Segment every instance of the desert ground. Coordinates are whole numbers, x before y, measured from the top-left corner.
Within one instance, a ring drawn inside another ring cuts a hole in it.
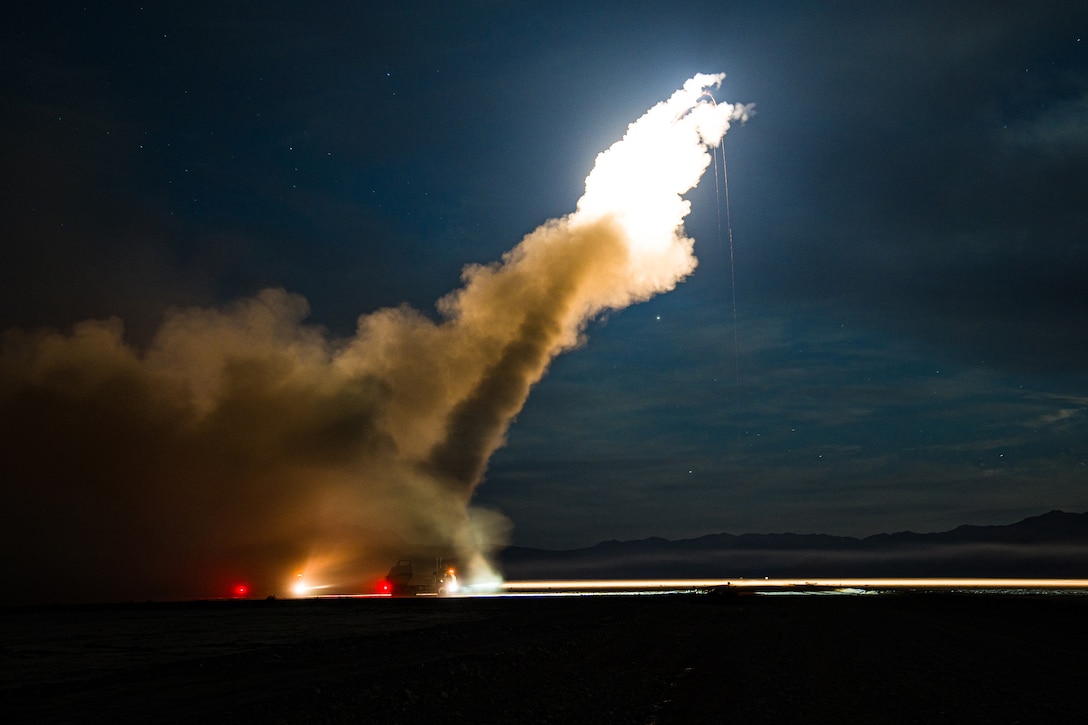
[[[860,596],[773,596],[725,594],[499,599],[364,599],[155,603],[0,609],[0,720],[6,722],[517,723],[630,723],[634,724],[788,722],[1088,722],[1088,624],[1088,595],[913,593]]]

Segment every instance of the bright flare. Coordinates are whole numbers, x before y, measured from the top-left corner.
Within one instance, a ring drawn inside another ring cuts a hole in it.
[[[712,160],[706,149],[717,147],[733,120],[746,120],[752,111],[752,105],[716,104],[708,88],[719,88],[724,74],[699,74],[688,81],[666,101],[660,103],[631,125],[623,139],[598,156],[572,221],[577,224],[610,217],[620,224],[634,253],[633,266],[653,264],[658,254],[673,262],[671,269],[691,267],[676,254],[690,249],[674,249],[680,224],[690,211],[690,203],[680,197],[695,186]]]

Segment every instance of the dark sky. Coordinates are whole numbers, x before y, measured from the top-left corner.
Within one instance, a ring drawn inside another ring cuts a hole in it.
[[[26,3],[7,12],[0,34],[0,271],[0,328],[70,330],[83,319],[121,318],[129,346],[143,350],[170,309],[219,309],[273,287],[306,297],[312,323],[346,339],[361,315],[405,303],[436,319],[435,301],[459,286],[462,266],[496,260],[542,222],[572,212],[596,155],[622,136],[627,125],[697,72],[727,74],[717,100],[757,104],[755,117],[726,136],[729,206],[711,171],[693,193],[687,227],[701,265],[677,290],[591,322],[586,346],[559,357],[528,398],[474,498],[511,519],[515,544],[564,549],[614,538],[691,537],[713,532],[818,532],[853,535],[1009,522],[1052,509],[1088,511],[1088,7],[1082,2],[813,3],[809,2],[399,2],[379,11],[365,3],[203,2]],[[21,446],[21,424],[8,422],[2,431],[13,450]]]

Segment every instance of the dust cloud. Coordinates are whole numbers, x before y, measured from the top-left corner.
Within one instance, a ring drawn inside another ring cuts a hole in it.
[[[354,338],[336,339],[307,321],[307,301],[282,289],[268,289],[222,308],[172,311],[145,349],[127,344],[119,319],[85,321],[68,332],[8,330],[0,354],[0,496],[6,515],[2,540],[9,564],[1,590],[7,601],[133,600],[228,596],[234,586],[245,582],[253,596],[289,596],[301,580],[313,594],[362,591],[408,550],[445,551],[459,560],[463,579],[481,586],[499,579],[487,561],[511,526],[501,514],[470,505],[492,453],[503,444],[508,427],[555,356],[582,344],[585,325],[596,316],[670,290],[696,267],[691,242],[681,227],[690,205],[680,196],[695,186],[732,121],[746,119],[751,107],[714,102],[706,91],[719,85],[723,75],[698,75],[630,126],[625,137],[599,156],[575,213],[543,224],[494,264],[465,267],[462,287],[438,301],[439,321],[404,306],[361,316]]]

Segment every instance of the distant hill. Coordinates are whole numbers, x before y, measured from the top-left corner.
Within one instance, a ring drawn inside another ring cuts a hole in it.
[[[925,534],[903,532],[859,538],[813,534],[716,534],[674,541],[655,537],[630,541],[606,541],[589,548],[561,551],[509,547],[498,557],[505,576],[511,579],[606,578],[919,577],[1035,577],[1088,578],[1088,514],[1053,511],[1006,526],[962,526],[949,531]]]

